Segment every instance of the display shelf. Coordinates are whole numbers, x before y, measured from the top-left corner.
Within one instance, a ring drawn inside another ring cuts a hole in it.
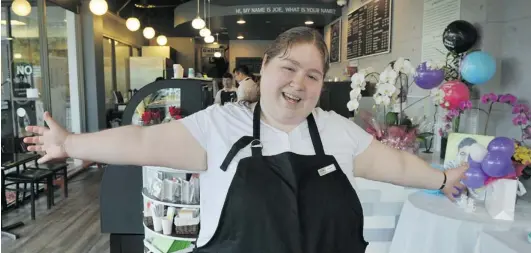
[[[142,167],[148,169],[153,170],[157,170],[162,172],[173,173],[187,173],[196,174],[201,173],[201,171],[197,171],[187,170],[177,169],[165,167],[153,166],[144,166]]]
[[[149,242],[148,240],[144,239],[144,246],[150,251],[148,252],[155,253],[164,253],[161,251]],[[188,253],[193,252],[194,248],[193,244],[191,247],[181,250],[173,252],[170,253]]]
[[[143,224],[145,229],[149,230],[149,231],[158,236],[174,240],[185,241],[195,242],[197,238],[197,236],[195,235],[177,235],[173,230],[171,235],[165,235],[161,233],[154,231],[153,226],[148,224],[146,224],[146,220],[144,220]]]
[[[181,208],[200,209],[200,205],[198,204],[180,204],[169,202],[161,201],[156,199],[143,191],[142,190],[142,194],[144,198],[148,199],[154,203],[155,204],[161,204],[167,206],[171,206]]]

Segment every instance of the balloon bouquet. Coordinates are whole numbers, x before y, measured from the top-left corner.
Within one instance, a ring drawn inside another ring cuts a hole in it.
[[[477,189],[485,186],[495,180],[502,178],[509,178],[514,179],[518,176],[513,165],[511,157],[513,156],[515,149],[515,144],[512,139],[505,137],[496,137],[485,147],[478,143],[472,144],[468,160],[469,168],[465,173],[466,178],[463,180],[463,184],[472,189]]]
[[[443,44],[449,51],[447,58],[447,62],[442,66],[434,66],[428,62],[421,63],[416,69],[416,73],[414,77],[414,81],[420,88],[429,90],[438,87],[444,80],[448,81],[439,87],[446,93],[445,101],[449,101],[449,105],[440,104],[445,108],[452,108],[465,98],[469,99],[469,92],[465,91],[469,88],[463,81],[467,82],[471,85],[480,85],[486,83],[494,76],[496,69],[495,59],[487,53],[482,51],[467,52],[476,44],[478,38],[478,34],[476,28],[468,22],[463,20],[458,20],[449,24],[443,32]],[[456,56],[458,61],[454,64],[460,66],[452,66],[448,61],[451,55]]]

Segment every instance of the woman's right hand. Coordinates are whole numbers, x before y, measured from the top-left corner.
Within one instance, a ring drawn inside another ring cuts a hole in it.
[[[68,157],[65,148],[65,143],[67,138],[70,134],[52,118],[48,112],[44,112],[44,119],[47,124],[49,128],[38,126],[30,126],[26,127],[26,131],[30,132],[36,135],[36,136],[24,138],[23,142],[34,145],[27,146],[29,151],[38,151],[36,152],[44,151],[45,155],[38,160],[38,163],[44,163],[53,159],[59,159]]]

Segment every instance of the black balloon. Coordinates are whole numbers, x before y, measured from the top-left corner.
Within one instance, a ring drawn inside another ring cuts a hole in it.
[[[449,24],[444,31],[443,36],[443,43],[446,48],[450,51],[456,53],[462,53],[468,50],[473,47],[477,40],[478,36],[477,30],[473,25],[466,21],[462,20],[458,20]]]

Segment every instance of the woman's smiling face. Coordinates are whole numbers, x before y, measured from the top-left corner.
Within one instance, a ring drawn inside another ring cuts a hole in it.
[[[323,56],[313,43],[302,43],[294,44],[287,51],[269,59],[265,58],[262,66],[260,88],[262,107],[277,121],[284,124],[297,124],[303,121],[311,112],[315,108],[320,96],[323,83],[324,71]]]

